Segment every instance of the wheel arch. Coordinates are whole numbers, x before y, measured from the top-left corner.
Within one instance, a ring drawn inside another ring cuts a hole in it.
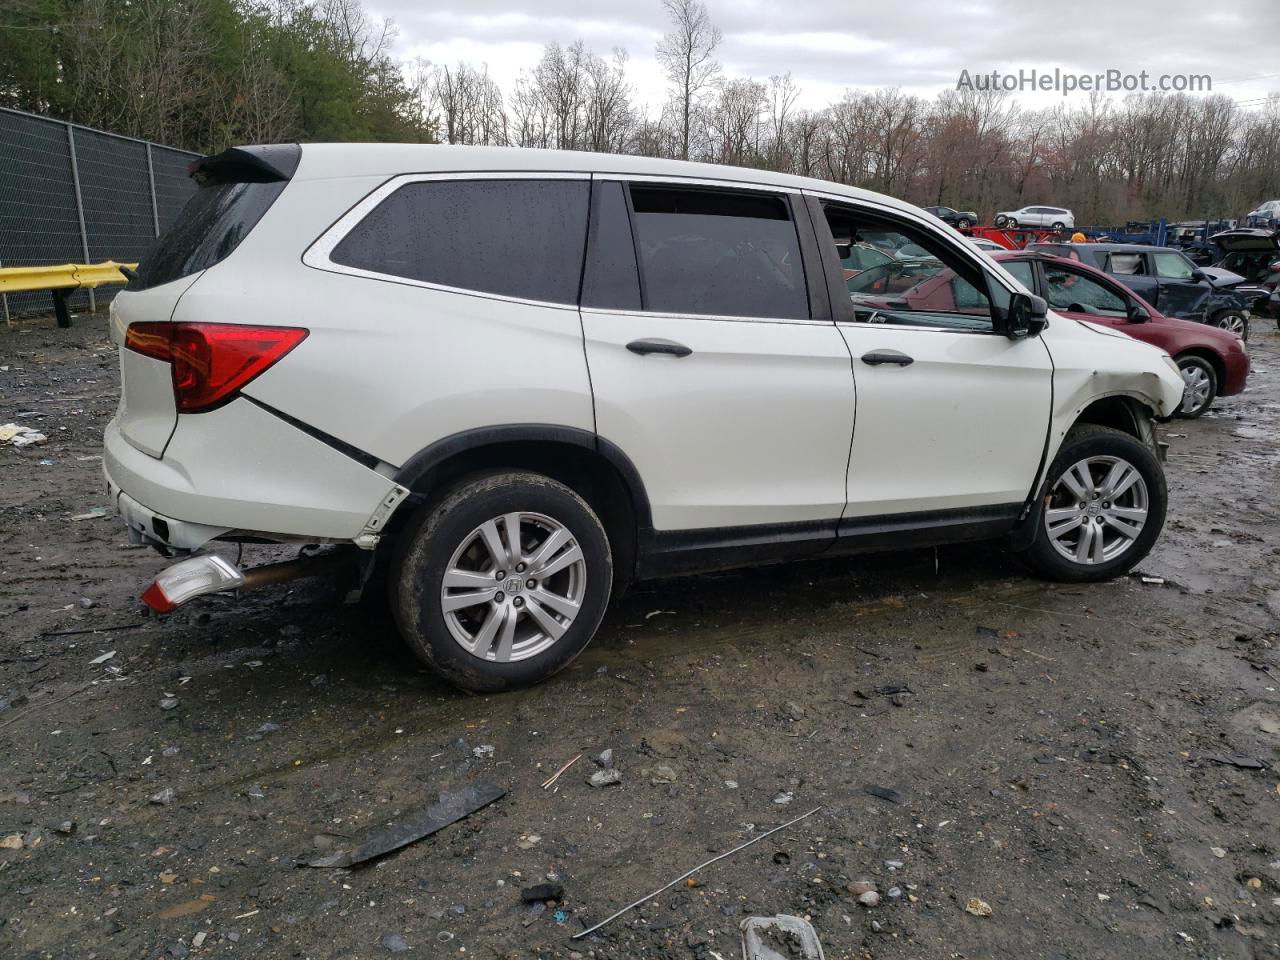
[[[637,544],[642,532],[652,527],[650,503],[641,476],[630,458],[616,445],[587,430],[550,424],[511,424],[464,431],[438,440],[409,458],[398,470],[394,480],[414,493],[418,506],[428,503],[463,477],[478,471],[499,468],[521,468],[541,473],[565,484],[587,500],[605,527],[613,551],[615,576],[621,586],[634,578]]]

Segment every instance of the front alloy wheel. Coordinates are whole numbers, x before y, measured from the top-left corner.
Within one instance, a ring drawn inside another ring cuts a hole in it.
[[[1116,429],[1094,424],[1078,424],[1069,431],[1049,470],[1039,498],[1036,534],[1025,554],[1026,561],[1048,578],[1069,582],[1106,580],[1132,568],[1148,554],[1163,528],[1167,504],[1167,490],[1163,470],[1152,448],[1136,437]]]
[[[1242,339],[1248,341],[1248,320],[1240,311],[1227,311],[1216,316],[1213,321],[1213,325],[1224,329]]]
[[[1177,360],[1184,384],[1184,395],[1176,415],[1185,418],[1196,418],[1202,415],[1210,406],[1216,397],[1217,387],[1217,376],[1209,363],[1200,357],[1188,356]]]
[[[1100,564],[1117,558],[1136,543],[1148,519],[1149,508],[1147,487],[1138,469],[1122,459],[1110,455],[1081,459],[1062,474],[1051,493],[1049,504],[1043,515],[1045,531],[1055,550],[1063,557],[1076,563],[1089,565]]]

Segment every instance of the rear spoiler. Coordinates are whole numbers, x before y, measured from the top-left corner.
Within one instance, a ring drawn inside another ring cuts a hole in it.
[[[233,147],[216,154],[197,159],[188,166],[188,175],[200,186],[227,183],[262,183],[288,181],[295,174],[301,155],[299,144],[269,144],[255,146]]]

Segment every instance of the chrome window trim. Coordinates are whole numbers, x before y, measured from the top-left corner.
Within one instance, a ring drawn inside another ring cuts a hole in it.
[[[323,232],[303,253],[302,261],[306,266],[327,272],[502,302],[574,311],[578,311],[578,304],[546,301],[511,296],[419,280],[392,274],[353,267],[332,261],[331,255],[336,246],[384,200],[403,186],[412,183],[442,181],[511,180],[569,180],[590,182],[592,175],[586,172],[544,171],[492,171],[400,174],[386,181],[359,201]]]

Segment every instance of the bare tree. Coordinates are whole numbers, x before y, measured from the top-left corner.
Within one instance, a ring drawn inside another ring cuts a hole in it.
[[[721,68],[712,55],[723,39],[721,32],[711,21],[705,4],[696,0],[662,0],[674,28],[661,39],[656,48],[656,55],[672,85],[679,121],[679,158],[689,159],[691,120],[698,100],[718,76]]]

